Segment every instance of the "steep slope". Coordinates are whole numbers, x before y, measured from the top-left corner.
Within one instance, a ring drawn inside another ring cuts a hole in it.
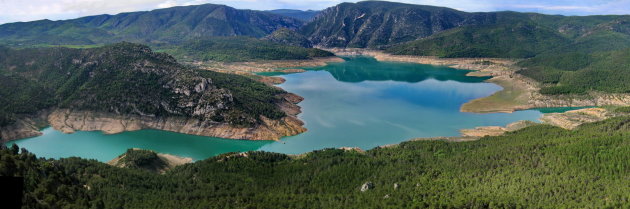
[[[417,40],[455,28],[469,26],[467,30],[480,26],[488,25],[498,27],[523,23],[532,23],[537,27],[552,31],[570,39],[578,39],[600,30],[607,30],[627,34],[627,28],[628,16],[611,15],[593,16],[570,16],[548,15],[533,13],[503,12],[489,12],[469,13],[448,8],[381,1],[365,1],[356,3],[343,3],[324,10],[311,22],[301,28],[300,32],[309,38],[314,45],[325,47],[338,47],[379,48],[394,44]]]
[[[4,125],[8,125],[27,114],[33,114],[47,108],[54,108],[48,119],[53,127],[68,132],[75,130],[102,130],[110,133],[145,128],[153,128],[202,135],[250,139],[277,139],[282,136],[298,133],[304,130],[298,120],[287,114],[280,108],[298,108],[285,98],[286,92],[241,76],[198,70],[181,65],[172,57],[163,53],[155,53],[145,46],[136,44],[120,43],[99,48],[85,49],[51,48],[13,50],[4,48],[4,54],[0,54],[0,78],[9,81],[0,83],[2,87],[0,92],[7,103],[3,105],[0,117]],[[15,93],[4,89],[10,88],[19,88]],[[8,131],[0,129],[0,133]]]
[[[205,4],[203,5],[176,7],[143,12],[122,13],[115,15],[104,15],[92,16],[69,20],[57,21],[44,20],[31,22],[11,23],[0,25],[0,43],[32,45],[37,44],[86,44],[109,43],[121,41],[130,41],[147,43],[176,42],[193,38],[213,36],[245,36],[262,37],[282,27],[294,29],[302,25],[301,21],[296,19],[265,12],[249,10],[240,10],[222,5]]]
[[[301,33],[306,35],[316,45],[327,47],[374,47],[414,40],[422,37],[426,37],[439,32],[464,25],[483,24],[489,21],[493,22],[495,18],[490,14],[467,13],[447,8],[378,1],[364,1],[357,3],[344,3],[324,10],[311,22],[300,29]]]

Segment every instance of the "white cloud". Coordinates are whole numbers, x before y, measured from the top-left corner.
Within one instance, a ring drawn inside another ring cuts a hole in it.
[[[140,11],[177,6],[194,5],[208,3],[223,4],[242,9],[249,9],[264,10],[285,8],[294,9],[323,9],[344,2],[344,0],[0,0],[0,23],[20,21],[29,21],[41,19],[50,19],[55,20],[73,18],[84,16],[102,14],[115,14],[123,12]],[[509,0],[397,0],[400,2],[449,7],[465,11],[485,11],[508,10],[575,15],[606,14],[630,14],[630,0],[531,0],[527,1]],[[346,0],[345,1],[355,2],[358,0]]]

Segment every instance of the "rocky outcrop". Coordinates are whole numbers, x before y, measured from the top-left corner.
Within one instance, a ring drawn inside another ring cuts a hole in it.
[[[76,131],[102,131],[107,134],[113,134],[144,129],[155,129],[195,135],[235,139],[258,140],[279,140],[281,137],[295,135],[306,131],[304,123],[296,117],[301,111],[297,104],[304,99],[296,94],[286,93],[283,102],[276,104],[288,115],[280,120],[274,120],[261,116],[262,123],[253,127],[243,127],[222,123],[203,121],[193,117],[159,117],[147,115],[125,114],[119,114],[108,112],[91,111],[70,109],[56,109],[43,111],[38,114],[20,119],[12,125],[0,128],[0,135],[2,142],[41,135],[40,129],[48,125],[65,133],[72,133]]]
[[[360,189],[361,192],[364,192],[374,188],[375,187],[373,183],[371,182],[367,182],[363,184]]]
[[[43,110],[36,114],[22,116],[20,119],[16,120],[13,124],[8,126],[0,127],[0,143],[2,143],[13,140],[32,137],[43,135],[39,130],[47,125],[47,116],[50,112],[50,110]]]
[[[301,97],[293,94],[286,94],[284,102],[279,104],[282,110],[289,115],[279,120],[272,120],[261,116],[262,123],[253,127],[241,127],[223,123],[203,121],[196,118],[176,117],[161,117],[124,114],[66,109],[55,109],[48,117],[48,122],[52,127],[65,133],[72,133],[75,131],[102,131],[108,134],[113,134],[120,133],[124,131],[132,131],[144,129],[154,129],[196,135],[235,139],[260,140],[279,140],[281,137],[295,135],[307,131],[303,126],[303,122],[297,119],[296,115],[300,113],[300,108],[295,104],[301,100]]]
[[[187,157],[182,157],[169,154],[159,153],[154,152],[149,150],[143,150],[138,148],[134,148],[129,150],[125,153],[111,160],[107,164],[118,167],[125,168],[139,168],[158,173],[164,173],[169,170],[177,166],[192,163],[194,159]],[[134,159],[127,159],[135,153],[131,152],[142,152],[147,156],[137,157]]]
[[[590,123],[604,120],[608,118],[614,117],[620,115],[619,113],[614,113],[602,108],[588,108],[582,109],[569,111],[562,113],[553,113],[545,114],[540,120],[547,124],[553,125],[567,129],[573,129],[584,123]]]

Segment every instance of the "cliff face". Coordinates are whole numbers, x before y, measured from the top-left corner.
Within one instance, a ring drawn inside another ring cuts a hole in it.
[[[130,114],[118,114],[109,112],[69,109],[55,109],[51,111],[43,111],[34,117],[22,118],[12,125],[0,128],[0,138],[3,142],[42,135],[39,129],[47,124],[65,133],[72,133],[76,131],[102,131],[107,134],[113,134],[144,129],[155,129],[195,135],[235,139],[258,140],[279,140],[281,137],[295,135],[306,131],[304,123],[295,116],[301,112],[297,103],[304,99],[299,96],[289,93],[284,95],[283,101],[277,105],[288,115],[278,120],[274,120],[261,116],[262,123],[251,127],[245,127],[216,122],[200,120],[196,118],[176,117],[166,117],[146,116]]]
[[[38,130],[47,125],[47,118],[49,113],[50,115],[50,110],[43,110],[38,113],[25,116],[23,116],[12,124],[7,126],[0,127],[0,144],[12,140],[33,137],[43,134]]]
[[[447,8],[378,1],[364,1],[357,3],[344,3],[325,9],[311,22],[299,29],[301,33],[307,35],[314,45],[326,47],[373,47],[410,41],[463,25],[481,24],[494,21],[496,15],[489,13],[467,13]]]

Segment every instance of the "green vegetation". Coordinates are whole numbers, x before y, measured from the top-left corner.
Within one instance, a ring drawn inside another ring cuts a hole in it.
[[[520,63],[525,69],[520,71],[520,73],[535,79],[550,86],[541,89],[541,93],[548,94],[566,94],[575,93],[579,94],[591,91],[597,91],[617,93],[630,93],[630,48],[620,50],[588,53],[567,53],[555,55],[541,55],[533,59],[524,61]]]
[[[231,62],[261,60],[286,60],[309,59],[316,57],[334,56],[332,53],[318,49],[306,48],[294,46],[289,46],[247,37],[213,37],[209,38],[197,39],[185,42],[180,45],[172,45],[158,48],[162,51],[168,53],[176,57],[181,61],[214,61]]]
[[[620,113],[630,113],[630,106],[609,106],[605,107],[605,108],[613,112]]]
[[[153,52],[146,46],[128,43],[120,43],[97,48],[81,49],[59,48],[31,48],[18,50],[0,47],[0,100],[3,104],[0,108],[0,126],[9,125],[21,114],[30,114],[49,107],[105,111],[123,114],[132,114],[162,116],[179,116],[194,117],[203,120],[224,122],[239,125],[250,126],[259,123],[261,115],[274,120],[285,116],[275,104],[283,99],[279,96],[285,92],[241,76],[202,71],[184,66],[176,62],[174,58],[166,54]]]
[[[630,206],[629,186],[630,158],[630,117],[621,117],[582,126],[572,131],[546,125],[537,125],[499,137],[487,137],[471,142],[417,141],[406,142],[394,147],[373,149],[364,153],[331,149],[317,151],[296,157],[266,152],[248,152],[247,156],[228,154],[177,167],[161,175],[139,169],[126,169],[109,166],[95,161],[73,158],[54,160],[37,159],[28,152],[17,153],[17,147],[0,150],[0,176],[24,176],[26,180],[25,204],[31,207],[52,208],[302,208],[624,208]],[[372,182],[374,187],[364,192],[359,189],[365,182]]]
[[[310,41],[304,36],[303,35],[291,30],[287,28],[282,28],[275,31],[271,34],[267,36],[264,37],[263,40],[267,40],[273,42],[286,45],[301,47],[308,48],[312,48],[312,45]]]
[[[153,164],[157,162],[163,164],[164,162],[160,160],[156,153],[150,150],[128,149],[123,155],[119,162],[120,163],[124,164],[125,167],[130,168],[144,168],[149,167]]]
[[[448,58],[467,57],[485,57],[508,58],[525,58],[532,57],[542,52],[570,43],[570,40],[564,37],[550,29],[541,27],[529,22],[518,22],[518,23],[483,26],[468,26],[456,28],[430,37],[406,43],[388,48],[385,52],[398,55],[409,55],[436,56]]]
[[[267,12],[248,10],[240,10],[222,5],[205,4],[201,5],[167,8],[150,11],[123,13],[115,15],[100,15],[60,21],[41,20],[39,21],[11,23],[0,25],[0,44],[6,44],[16,47],[36,45],[86,45],[116,43],[122,41],[130,41],[142,43],[178,43],[185,40],[214,36],[243,36],[262,37],[282,27],[296,29],[303,24],[300,20]]]

